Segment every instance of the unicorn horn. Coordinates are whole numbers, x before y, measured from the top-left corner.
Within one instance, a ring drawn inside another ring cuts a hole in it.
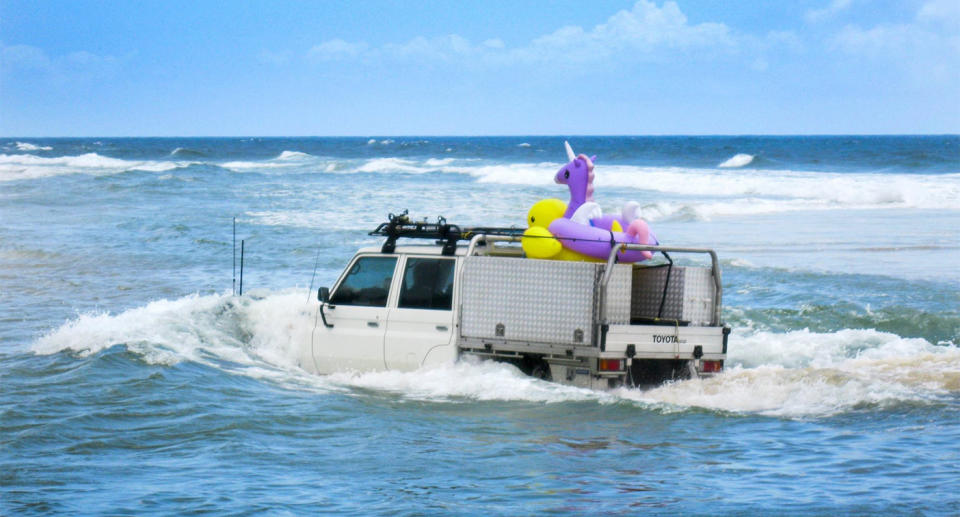
[[[564,143],[567,156],[569,161],[573,161],[577,158],[573,150],[568,141],[565,141]]]

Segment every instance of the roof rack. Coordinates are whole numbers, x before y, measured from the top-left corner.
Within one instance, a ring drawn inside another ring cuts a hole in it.
[[[445,217],[439,216],[434,224],[425,220],[421,222],[410,220],[407,209],[396,215],[392,213],[388,215],[389,221],[381,224],[368,235],[388,237],[381,249],[381,253],[394,253],[397,239],[401,237],[408,238],[430,239],[443,246],[442,255],[454,255],[459,240],[468,241],[477,234],[518,236],[523,235],[524,229],[520,228],[488,227],[461,227],[457,225],[447,223]]]

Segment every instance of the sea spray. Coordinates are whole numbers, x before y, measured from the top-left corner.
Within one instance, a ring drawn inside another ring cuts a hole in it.
[[[87,356],[121,344],[148,363],[170,365],[186,360],[218,368],[228,373],[269,380],[297,390],[304,386],[385,391],[406,399],[440,402],[491,400],[557,403],[583,401],[602,403],[633,402],[674,411],[693,408],[795,417],[828,416],[869,404],[934,403],[960,393],[960,347],[934,345],[922,339],[902,337],[874,330],[846,329],[826,334],[801,330],[782,333],[734,331],[725,372],[711,379],[673,382],[650,390],[620,389],[608,392],[569,387],[525,377],[514,366],[467,358],[459,362],[410,372],[346,372],[325,376],[308,376],[300,365],[315,322],[314,306],[305,303],[299,289],[274,293],[264,292],[243,298],[226,295],[189,296],[174,300],[160,300],[115,315],[99,314],[80,316],[39,339],[32,348],[36,353],[47,354],[68,351]]]

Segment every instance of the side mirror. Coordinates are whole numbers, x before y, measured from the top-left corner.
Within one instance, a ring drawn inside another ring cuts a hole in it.
[[[327,321],[324,310],[324,306],[329,300],[329,288],[325,287],[320,287],[318,290],[318,300],[322,303],[319,307],[319,311],[325,327],[329,328],[333,328],[334,325],[331,324]],[[330,306],[331,310],[334,306]]]

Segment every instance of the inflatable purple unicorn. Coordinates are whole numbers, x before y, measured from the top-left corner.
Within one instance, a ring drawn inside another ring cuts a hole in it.
[[[586,203],[594,203],[593,194],[594,166],[593,161],[596,157],[589,158],[585,155],[575,155],[569,143],[565,141],[566,152],[570,161],[555,174],[555,183],[568,185],[570,192],[571,200],[563,217],[570,219],[578,209]]]
[[[570,162],[559,169],[555,176],[555,182],[559,184],[565,184],[569,187],[571,198],[563,217],[609,231],[621,231],[633,235],[638,235],[637,231],[631,231],[630,226],[634,225],[636,230],[638,225],[647,226],[641,218],[641,210],[639,204],[632,201],[624,204],[620,216],[604,215],[598,204],[594,202],[594,161],[597,156],[589,157],[583,154],[576,155],[569,143],[565,141],[565,149]],[[647,230],[650,234],[649,244],[654,245],[659,244],[655,236]]]

